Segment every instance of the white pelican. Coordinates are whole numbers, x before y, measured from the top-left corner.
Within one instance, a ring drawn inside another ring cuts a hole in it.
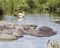
[[[18,13],[19,20],[18,18],[19,22],[20,21],[24,20],[25,14],[23,11],[22,13]]]

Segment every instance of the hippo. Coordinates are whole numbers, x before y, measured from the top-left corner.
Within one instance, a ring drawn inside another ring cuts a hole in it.
[[[36,29],[31,30],[33,29],[31,29],[24,32],[25,35],[29,35],[39,37],[49,37],[57,34],[56,33],[53,29],[49,28],[51,27],[44,26]]]
[[[17,39],[14,35],[2,34],[0,36],[0,40],[16,40]]]
[[[60,19],[55,19],[57,20],[53,20],[53,22],[60,24]]]
[[[50,36],[56,35],[57,34],[54,30],[49,27],[45,26],[44,26],[40,28],[39,29],[39,34],[41,34],[45,35],[49,37]]]
[[[24,30],[32,29],[36,29],[37,26],[39,26],[33,23],[28,23],[24,25],[23,26]]]
[[[22,28],[18,25],[11,23],[9,23],[1,21],[0,28],[0,40],[17,40],[19,38],[23,37]],[[19,29],[20,29],[20,30],[19,31]]]

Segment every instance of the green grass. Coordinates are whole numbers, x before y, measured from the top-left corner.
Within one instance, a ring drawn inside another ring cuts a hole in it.
[[[55,40],[49,40],[47,44],[47,48],[51,47],[52,48],[60,48],[60,43],[59,45],[60,42]],[[48,47],[48,45],[49,45],[49,46]]]
[[[5,14],[13,15],[17,15],[18,12],[26,11],[24,12],[29,13],[27,12],[31,13],[34,13],[45,12],[45,10],[49,11],[50,12],[60,12],[60,1],[58,0],[0,0],[0,7],[3,11]]]

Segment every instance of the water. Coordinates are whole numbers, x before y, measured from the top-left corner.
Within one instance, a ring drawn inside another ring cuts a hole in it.
[[[55,18],[60,18],[59,16],[52,15],[48,14],[30,14],[26,15],[26,16],[24,21],[18,21],[18,18],[14,16],[4,16],[2,20],[3,21],[14,23],[21,25],[24,24],[31,22],[37,24],[39,26],[37,27],[47,26],[51,28],[57,32],[57,35],[56,35],[49,37],[37,37],[26,35],[24,35],[24,37],[14,41],[8,42],[1,42],[0,40],[0,48],[47,48],[47,41],[50,40],[60,40],[60,25],[52,22],[52,20],[57,19]],[[48,48],[50,48],[49,46]]]

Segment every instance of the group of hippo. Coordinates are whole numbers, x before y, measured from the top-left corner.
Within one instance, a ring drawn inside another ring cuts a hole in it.
[[[57,34],[54,30],[49,27],[45,26],[39,28],[36,24],[32,23],[29,23],[21,26],[17,24],[11,23],[0,21],[0,40],[15,40],[19,38],[24,37],[24,35],[27,35],[39,37],[49,37]]]

